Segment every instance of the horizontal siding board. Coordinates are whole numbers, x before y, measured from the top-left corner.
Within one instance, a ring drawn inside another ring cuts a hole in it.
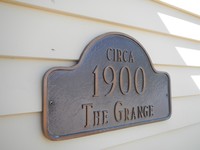
[[[0,56],[9,57],[50,59],[73,60],[78,60],[84,48],[92,39],[101,34],[112,31],[123,32],[133,37],[141,43],[150,55],[151,59],[154,64],[174,65],[189,66],[200,66],[199,60],[197,57],[195,62],[190,60],[194,59],[193,55],[197,53],[200,55],[200,44],[197,42],[179,38],[167,36],[141,30],[133,29],[95,21],[68,16],[61,15],[44,11],[41,11],[24,7],[21,7],[4,3],[0,3],[0,19],[2,20],[1,25],[0,32],[2,36],[0,38],[1,43],[0,48]],[[184,48],[189,52],[193,50],[197,52],[191,56],[187,55],[184,59],[178,50],[177,47]]]
[[[199,82],[195,81],[193,78],[193,76],[197,76],[199,79],[200,75],[200,68],[185,67],[169,66],[162,66],[156,65],[155,68],[160,71],[164,71],[168,73],[170,73],[169,74],[171,78],[171,87],[172,95],[173,97],[177,97],[191,95],[196,95],[200,94],[200,86]]]
[[[200,18],[199,4],[200,4],[198,1],[199,0],[190,0],[189,2],[185,1],[183,2],[180,0],[175,0],[177,1],[172,0],[168,1],[170,0],[154,0],[154,1],[159,3],[173,8],[181,11],[188,14],[193,15],[196,17]]]
[[[64,66],[68,67],[77,63],[74,61],[60,61],[56,60],[54,61],[50,60],[34,59],[26,59],[4,58],[0,58],[1,77],[0,80],[0,100],[1,98],[0,105],[1,109],[0,110],[0,115],[12,114],[17,113],[36,112],[40,112],[42,108],[42,79],[45,72],[49,69],[53,67]],[[164,71],[169,73],[171,78],[171,85],[172,97],[176,97],[194,95],[199,95],[200,91],[194,80],[190,77],[193,75],[200,75],[200,70],[197,66],[196,68],[184,67],[169,66],[155,65],[155,68],[160,71]]]
[[[40,149],[45,149],[52,150],[56,148],[61,150],[66,149],[101,149],[110,147],[145,138],[174,130],[195,124],[200,123],[200,117],[197,116],[200,112],[199,106],[200,102],[199,97],[194,97],[189,100],[186,98],[179,98],[179,100],[174,100],[172,104],[173,105],[172,116],[169,120],[150,124],[133,127],[123,129],[105,133],[75,139],[71,140],[67,140],[58,142],[54,142],[50,141],[43,136],[41,128],[41,113],[34,113],[18,115],[0,117],[0,133],[4,136],[0,136],[0,148],[5,150],[10,149],[27,149],[31,150]],[[9,142],[12,141],[12,144]]]
[[[91,0],[83,1],[79,0],[67,1],[53,1],[49,0],[44,2],[39,0],[30,1],[24,0],[17,0],[13,2],[25,5],[29,5],[32,7],[37,7],[47,9],[54,11],[63,12],[68,14],[72,14],[105,21],[120,24],[144,29],[172,35],[179,36],[196,40],[200,41],[199,31],[195,31],[199,33],[197,35],[192,28],[195,24],[199,28],[198,24],[200,24],[200,20],[193,16],[184,14],[179,11],[158,4],[153,1],[148,0],[141,0],[127,1],[121,0],[116,3],[114,0],[106,1],[108,0],[99,1],[95,2]],[[159,13],[166,14],[173,17],[178,18],[174,23],[179,27],[179,21],[183,20],[182,24],[185,28],[177,28],[178,32],[169,32],[169,31],[165,24],[163,24],[163,21],[158,14]],[[184,26],[184,20],[185,21],[186,25],[188,21],[192,23],[192,24]]]
[[[12,114],[17,113],[36,112],[41,111],[42,103],[42,81],[44,73],[49,69],[56,66],[71,66],[75,63],[74,62],[62,61],[34,60],[30,59],[13,59],[1,58],[0,61],[1,74],[0,83],[0,114]]]
[[[190,126],[175,130],[176,131],[171,131],[166,133],[153,136],[132,142],[126,143],[121,145],[106,149],[107,150],[122,150],[127,149],[125,150],[132,149],[136,150],[147,149],[148,146],[148,149],[157,149],[162,147],[162,150],[186,150],[190,149],[194,150],[198,150],[200,149],[200,145],[199,141],[200,137],[200,124],[197,124]]]

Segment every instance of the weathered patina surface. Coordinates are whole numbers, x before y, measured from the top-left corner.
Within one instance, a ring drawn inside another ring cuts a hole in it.
[[[107,33],[96,38],[89,43],[85,49],[77,65],[68,68],[61,67],[53,68],[46,73],[44,77],[43,90],[43,126],[45,135],[50,139],[55,140],[68,139],[117,129],[164,120],[169,118],[171,114],[170,91],[170,79],[168,73],[159,72],[155,71],[148,55],[142,46],[135,40],[131,37],[120,33]]]

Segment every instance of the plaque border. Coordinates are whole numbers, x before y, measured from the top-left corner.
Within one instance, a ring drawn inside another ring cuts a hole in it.
[[[171,87],[170,89],[171,82],[169,74],[166,72],[158,71],[154,68],[151,60],[148,53],[147,53],[145,48],[134,38],[126,34],[119,32],[108,32],[98,36],[89,42],[86,46],[81,54],[77,63],[77,64],[74,65],[69,67],[54,67],[50,69],[45,73],[43,77],[42,92],[42,97],[43,101],[42,106],[43,110],[42,119],[42,127],[44,135],[49,139],[53,141],[65,140],[70,139],[82,137],[84,136],[97,134],[115,130],[122,129],[130,127],[152,123],[166,120],[170,118],[172,113],[171,94]],[[76,69],[81,63],[83,59],[86,52],[86,51],[90,50],[90,49],[97,41],[111,35],[116,35],[125,37],[135,42],[141,47],[143,51],[146,55],[149,61],[151,67],[155,74],[156,73],[161,73],[167,75],[169,80],[168,84],[168,88],[169,94],[168,92],[169,108],[169,112],[168,116],[160,118],[158,118],[148,121],[144,121],[136,123],[130,123],[128,124],[111,127],[109,127],[101,129],[95,129],[91,131],[80,132],[69,135],[65,135],[55,136],[50,135],[49,131],[48,130],[48,113],[47,115],[48,109],[47,93],[48,87],[48,77],[52,72],[60,70],[64,70],[68,71]]]

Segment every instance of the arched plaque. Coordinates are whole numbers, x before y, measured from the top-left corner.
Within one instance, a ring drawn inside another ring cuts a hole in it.
[[[131,37],[121,33],[107,33],[97,37],[88,44],[84,50],[77,65],[70,67],[56,67],[51,69],[45,74],[43,82],[43,128],[45,136],[52,140],[58,140],[74,138],[123,128],[154,122],[165,120],[169,118],[171,114],[170,89],[170,79],[167,73],[155,71],[148,55],[144,48],[137,41]]]

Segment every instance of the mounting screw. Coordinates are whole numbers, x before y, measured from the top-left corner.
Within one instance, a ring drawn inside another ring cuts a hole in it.
[[[51,106],[53,104],[53,100],[50,100],[49,103]]]

